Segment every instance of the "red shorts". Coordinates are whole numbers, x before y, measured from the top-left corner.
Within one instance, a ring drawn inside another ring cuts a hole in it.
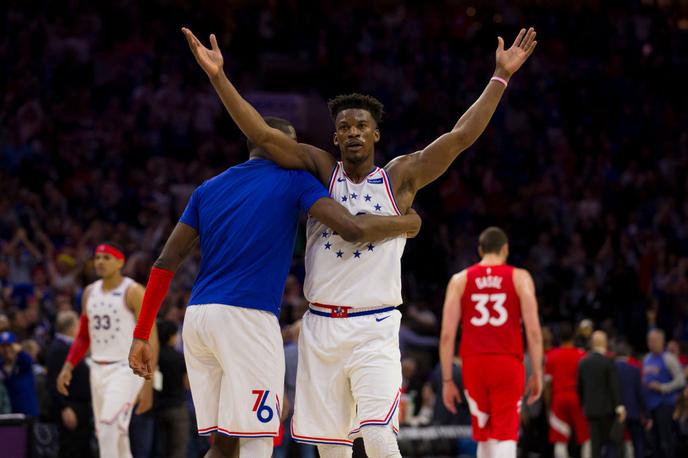
[[[576,439],[578,444],[582,444],[590,439],[589,427],[582,408],[580,404],[578,395],[574,392],[557,393],[552,395],[552,404],[549,416],[549,439],[551,443],[562,442],[568,442],[571,435],[571,428],[575,429]]]
[[[513,355],[494,355],[489,354],[463,357],[463,378],[465,395],[471,412],[473,435],[474,440],[481,442],[489,439],[502,440],[518,440],[520,403],[524,392],[525,374],[523,363]]]

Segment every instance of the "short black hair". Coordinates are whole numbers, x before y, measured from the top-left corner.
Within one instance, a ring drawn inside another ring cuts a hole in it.
[[[498,254],[504,245],[508,244],[508,238],[505,232],[501,229],[497,227],[488,227],[479,235],[479,246],[481,249],[483,254],[493,253],[494,254]]]
[[[266,116],[263,118],[269,126],[279,130],[287,134],[291,134],[291,130],[295,130],[294,126],[289,121],[282,118],[271,116]],[[249,152],[258,147],[251,140],[247,139],[247,147]]]
[[[384,112],[384,106],[379,100],[372,96],[355,93],[350,94],[339,95],[328,101],[328,106],[332,119],[335,120],[339,112],[348,109],[362,109],[369,112],[377,124],[381,123]]]
[[[560,342],[569,342],[573,341],[574,337],[574,333],[573,326],[568,322],[562,322],[559,327],[559,336]]]
[[[125,251],[123,247],[120,243],[108,240],[102,243],[105,245],[107,245],[112,247],[120,251],[120,252],[126,256],[126,255]]]

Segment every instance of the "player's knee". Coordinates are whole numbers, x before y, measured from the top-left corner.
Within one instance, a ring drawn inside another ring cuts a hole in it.
[[[273,438],[241,438],[239,442],[240,445],[239,458],[269,458],[272,456],[273,448]]]
[[[370,458],[394,458],[401,457],[396,438],[391,426],[368,426],[361,429],[366,453]]]
[[[325,445],[320,445],[317,447],[320,458],[352,458],[352,448],[347,446]]]
[[[213,448],[218,452],[224,457],[231,458],[239,456],[239,438],[233,437],[228,437],[223,435],[217,434],[213,434],[213,442],[211,448]]]

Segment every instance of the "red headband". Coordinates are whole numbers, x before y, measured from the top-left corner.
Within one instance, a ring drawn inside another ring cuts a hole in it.
[[[106,244],[101,244],[96,247],[95,254],[102,253],[106,253],[111,255],[117,259],[124,260],[125,258],[124,254],[116,248]]]

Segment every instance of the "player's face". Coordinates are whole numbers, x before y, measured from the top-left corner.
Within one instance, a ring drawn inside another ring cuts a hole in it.
[[[354,164],[364,162],[372,156],[374,149],[374,145],[380,138],[380,134],[375,121],[368,110],[358,109],[347,109],[341,111],[337,116],[335,120],[335,125],[334,144],[339,146],[342,157],[346,161]]]
[[[107,253],[96,253],[94,260],[94,267],[97,275],[102,278],[108,277],[114,274],[123,267],[124,262]]]

